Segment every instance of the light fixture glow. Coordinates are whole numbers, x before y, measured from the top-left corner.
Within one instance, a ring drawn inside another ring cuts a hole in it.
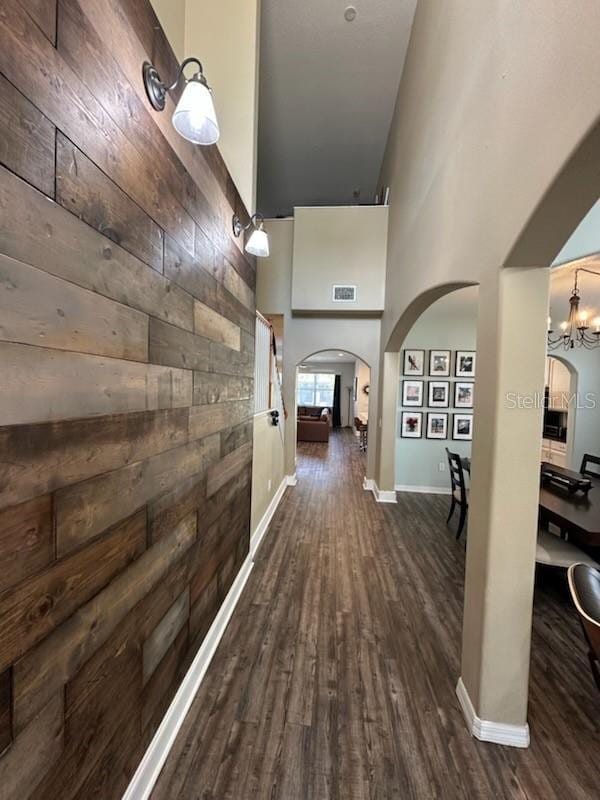
[[[252,216],[248,225],[244,226],[238,216],[234,214],[233,221],[233,231],[235,236],[239,237],[243,232],[248,230],[252,227],[254,228],[245,245],[246,252],[258,257],[268,257],[270,252],[269,247],[269,242],[267,233],[264,229],[264,219],[261,214],[257,213]]]
[[[211,92],[206,83],[195,76],[188,81],[174,112],[172,118],[173,125],[180,135],[191,142],[205,146],[215,144],[219,139],[220,133]]]
[[[168,86],[163,83],[155,67],[147,61],[143,66],[143,79],[147,95],[153,108],[159,111],[165,110],[166,94],[176,88],[183,74],[184,69],[188,64],[195,63],[199,70],[189,79],[185,79],[186,85],[172,117],[172,124],[180,135],[193,143],[203,145],[211,145],[217,142],[220,134],[211,91],[204,76],[201,62],[195,58],[188,58],[183,61],[173,84]]]

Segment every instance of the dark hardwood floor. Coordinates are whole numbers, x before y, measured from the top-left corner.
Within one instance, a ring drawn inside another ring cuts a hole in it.
[[[273,521],[243,595],[152,795],[153,800],[329,800],[376,800],[414,798],[516,798],[570,800],[598,797],[600,750],[600,696],[593,685],[579,628],[560,576],[543,572],[537,580],[532,659],[530,715],[532,746],[525,751],[477,742],[468,735],[454,691],[459,669],[464,557],[464,547],[446,527],[447,497],[401,494],[397,505],[380,505],[361,488],[365,462],[349,432],[334,435],[329,444],[303,444],[299,446],[298,486],[288,489]]]

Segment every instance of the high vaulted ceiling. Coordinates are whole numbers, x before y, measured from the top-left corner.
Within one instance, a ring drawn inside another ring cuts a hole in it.
[[[313,205],[346,205],[356,203],[356,190],[362,203],[373,202],[411,29],[416,0],[262,0],[260,64],[258,188],[258,209],[267,217],[290,215],[294,206]],[[353,21],[346,21],[345,13],[350,5],[357,12]]]

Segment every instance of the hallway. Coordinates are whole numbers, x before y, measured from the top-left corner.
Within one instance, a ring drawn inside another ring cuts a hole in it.
[[[591,798],[597,789],[597,756],[600,743],[596,699],[577,622],[558,582],[551,576],[538,576],[532,656],[530,715],[532,746],[527,752],[479,743],[468,735],[454,692],[459,670],[464,550],[444,524],[448,501],[445,496],[399,495],[398,506],[376,504],[371,494],[363,491],[364,459],[348,430],[332,435],[327,459],[325,444],[300,444],[298,458],[298,486],[288,489],[272,523],[242,597],[154,791],[152,800],[267,800],[423,798]]]

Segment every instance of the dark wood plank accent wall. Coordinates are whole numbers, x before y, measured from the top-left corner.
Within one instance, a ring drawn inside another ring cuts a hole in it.
[[[166,76],[175,74],[177,63],[148,0],[2,0],[0,7],[0,495],[0,799],[68,800],[83,797],[120,798],[249,550],[254,348],[255,265],[231,234],[232,212],[247,214],[217,149],[193,147],[171,128],[172,98],[162,115],[150,110],[141,80],[142,61],[152,59]]]

